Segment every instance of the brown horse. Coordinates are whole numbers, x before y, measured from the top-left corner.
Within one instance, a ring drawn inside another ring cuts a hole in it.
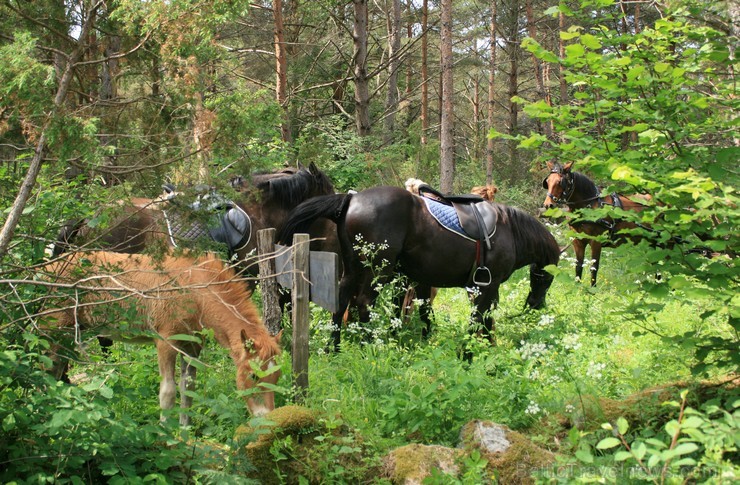
[[[132,198],[104,211],[109,223],[94,228],[87,220],[72,221],[65,226],[58,236],[53,252],[55,256],[79,245],[89,248],[98,248],[131,254],[156,251],[158,247],[164,249],[174,246],[186,245],[193,239],[200,237],[210,238],[209,229],[194,216],[190,206],[178,207],[178,197],[152,199]],[[237,177],[230,181],[241,197],[234,201],[240,213],[247,216],[243,221],[246,231],[239,242],[229,249],[247,272],[252,275],[257,275],[256,258],[252,257],[256,250],[257,239],[255,234],[261,229],[273,227],[279,229],[291,209],[303,201],[312,197],[334,193],[333,185],[326,175],[312,163],[306,168],[288,168],[275,172],[254,174],[249,178]],[[312,245],[313,250],[338,251],[333,224],[323,221],[311,228],[310,233],[316,240]],[[192,225],[184,227],[189,221]]]
[[[572,171],[573,161],[562,165],[558,163],[548,162],[549,174],[543,181],[543,188],[547,190],[547,195],[543,204],[546,209],[565,204],[570,212],[586,208],[598,208],[611,207],[629,211],[640,212],[648,207],[652,199],[651,195],[641,194],[626,196],[615,193],[602,196],[600,189],[587,177],[581,173]],[[637,228],[649,229],[645,226],[613,217],[607,216],[594,221],[577,221],[571,223],[571,228],[586,237],[577,237],[572,241],[576,259],[576,278],[581,280],[586,246],[591,245],[591,285],[595,287],[600,261],[602,247],[613,247],[630,240],[640,239],[634,236],[627,237],[619,232]],[[597,236],[608,235],[608,242],[603,242]]]
[[[228,348],[236,367],[236,385],[239,392],[259,388],[262,383],[275,385],[280,375],[279,369],[269,372],[280,352],[279,337],[270,336],[250,298],[251,294],[232,268],[225,265],[216,255],[190,256],[166,256],[160,261],[145,255],[132,255],[100,251],[84,253],[71,253],[44,267],[45,274],[59,287],[57,295],[64,291],[64,304],[44,313],[45,321],[55,320],[42,328],[62,335],[54,335],[53,373],[58,378],[64,378],[69,361],[61,355],[81,331],[89,329],[96,334],[105,333],[115,339],[125,339],[136,342],[155,342],[161,379],[159,397],[161,409],[169,409],[174,406],[176,390],[175,379],[175,364],[177,355],[182,354],[194,359],[199,356],[202,346],[198,338],[186,338],[208,328],[222,347]],[[270,389],[252,391],[246,398],[247,409],[254,415],[261,415],[274,409],[274,394]],[[188,394],[194,387],[196,367],[184,358],[180,379],[181,408],[188,408],[193,400]],[[126,329],[120,328],[117,316],[130,319],[128,309],[138,314]],[[180,422],[184,427],[189,421],[188,414],[180,414]],[[254,369],[260,369],[267,374],[257,376]]]

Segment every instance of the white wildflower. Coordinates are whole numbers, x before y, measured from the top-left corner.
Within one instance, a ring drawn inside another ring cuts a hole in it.
[[[536,402],[530,400],[530,402],[525,411],[525,414],[536,415],[540,413],[541,412],[541,408],[539,406]]]
[[[581,348],[582,346],[581,342],[579,341],[580,337],[577,333],[573,333],[571,334],[567,334],[563,336],[561,343],[565,350],[575,351]]]
[[[591,361],[587,370],[587,376],[595,379],[599,379],[603,376],[603,372],[606,368],[606,363],[598,363]]]
[[[537,325],[540,327],[545,327],[551,325],[554,321],[555,320],[554,316],[548,315],[542,315]]]

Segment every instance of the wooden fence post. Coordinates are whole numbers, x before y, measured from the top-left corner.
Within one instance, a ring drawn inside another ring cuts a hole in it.
[[[274,239],[275,239],[276,228],[266,228],[258,231],[257,236],[260,281],[260,285],[263,305],[263,319],[264,323],[271,335],[275,335],[280,331],[281,325],[282,311],[279,300],[279,289],[276,274]]]
[[[293,327],[292,355],[293,375],[295,385],[297,389],[296,396],[296,402],[300,404],[305,400],[308,387],[308,364],[309,352],[308,348],[309,330],[309,258],[310,254],[309,243],[309,234],[295,234],[293,241],[292,321]]]

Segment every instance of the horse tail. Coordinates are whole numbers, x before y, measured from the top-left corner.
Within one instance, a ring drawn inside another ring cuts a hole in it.
[[[322,196],[313,197],[302,203],[292,210],[288,218],[282,227],[278,235],[278,241],[283,244],[291,244],[294,234],[299,233],[307,233],[311,225],[319,218],[326,218],[336,223],[343,219],[352,194],[331,194]]]

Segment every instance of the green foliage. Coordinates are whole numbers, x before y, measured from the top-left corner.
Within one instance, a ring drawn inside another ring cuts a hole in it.
[[[524,110],[532,116],[553,123],[557,132],[564,135],[561,143],[524,140],[521,146],[538,146],[543,160],[576,161],[575,169],[592,173],[597,179],[611,179],[604,193],[617,189],[622,193],[651,193],[659,203],[638,215],[625,213],[620,216],[651,226],[662,242],[679,241],[669,249],[644,247],[633,251],[633,267],[640,272],[659,265],[663,280],[642,282],[643,293],[635,295],[633,319],[646,317],[644,295],[673,294],[700,301],[707,306],[705,315],[722,314],[720,327],[690,332],[682,337],[700,361],[693,371],[706,374],[712,366],[737,370],[740,360],[732,349],[738,346],[737,329],[736,270],[738,203],[738,181],[734,163],[740,153],[735,145],[737,98],[732,77],[719,74],[732,69],[729,38],[710,26],[693,23],[689,12],[680,5],[662,18],[633,35],[623,34],[573,13],[575,24],[560,36],[567,42],[564,58],[559,58],[530,39],[524,46],[543,60],[562,63],[573,100],[569,104],[551,107],[541,103],[526,104]],[[582,217],[595,220],[604,215],[604,210],[583,211]],[[714,253],[714,258],[706,259],[706,253]],[[612,7],[610,1],[600,7]]]
[[[177,437],[170,428],[161,425],[155,417],[151,422],[138,422],[129,414],[116,412],[113,405],[122,389],[119,374],[110,371],[92,376],[84,385],[72,386],[57,382],[39,367],[50,364],[43,354],[49,343],[32,334],[24,334],[18,345],[8,345],[0,355],[0,421],[2,427],[0,443],[0,479],[5,482],[32,483],[51,481],[58,483],[108,482],[121,483],[141,478],[160,482],[185,481],[203,468],[211,466],[216,462],[207,456],[209,451],[206,446],[187,444],[187,436]]]
[[[475,401],[470,397],[476,394],[477,390],[486,385],[486,378],[479,374],[471,374],[463,363],[440,349],[434,349],[422,353],[401,377],[384,381],[387,396],[380,399],[380,421],[383,433],[391,436],[396,435],[404,436],[425,443],[454,443],[462,427],[469,419]]]
[[[246,90],[239,90],[218,95],[208,100],[207,107],[215,112],[218,118],[216,123],[219,135],[213,145],[214,166],[228,168],[230,173],[248,174],[256,170],[267,170],[284,163],[288,158],[280,138],[279,126],[282,113],[278,105],[268,95],[267,91],[250,92]]]
[[[332,180],[337,192],[344,192],[351,189],[356,190],[374,185],[373,176],[375,160],[364,150],[363,141],[347,124],[347,120],[343,117],[333,116],[314,123],[309,124],[304,128],[300,137],[295,143],[297,158],[300,162],[307,164],[312,161],[318,165]]]
[[[49,93],[55,81],[53,68],[39,61],[35,54],[36,40],[29,32],[18,32],[11,43],[0,46],[0,110],[9,112],[10,116],[3,114],[16,122],[30,122],[43,123],[42,117],[50,108],[52,104],[52,99]],[[4,132],[6,128],[0,125],[0,133]],[[4,118],[2,124],[7,123]]]
[[[573,436],[573,441],[581,443],[575,457],[584,464],[600,463],[600,467],[591,467],[597,472],[578,477],[582,481],[598,481],[602,483],[649,482],[658,484],[690,481],[694,483],[719,483],[736,480],[740,474],[740,470],[735,459],[737,455],[740,432],[740,397],[735,389],[724,401],[714,400],[703,404],[700,411],[687,406],[687,391],[681,392],[681,402],[670,401],[663,404],[674,409],[679,415],[663,424],[661,430],[654,431],[650,428],[631,430],[629,422],[621,416],[614,423],[603,423],[601,428],[609,434],[602,438],[604,432],[598,432],[592,437],[587,433]],[[599,439],[595,443],[592,438]]]

